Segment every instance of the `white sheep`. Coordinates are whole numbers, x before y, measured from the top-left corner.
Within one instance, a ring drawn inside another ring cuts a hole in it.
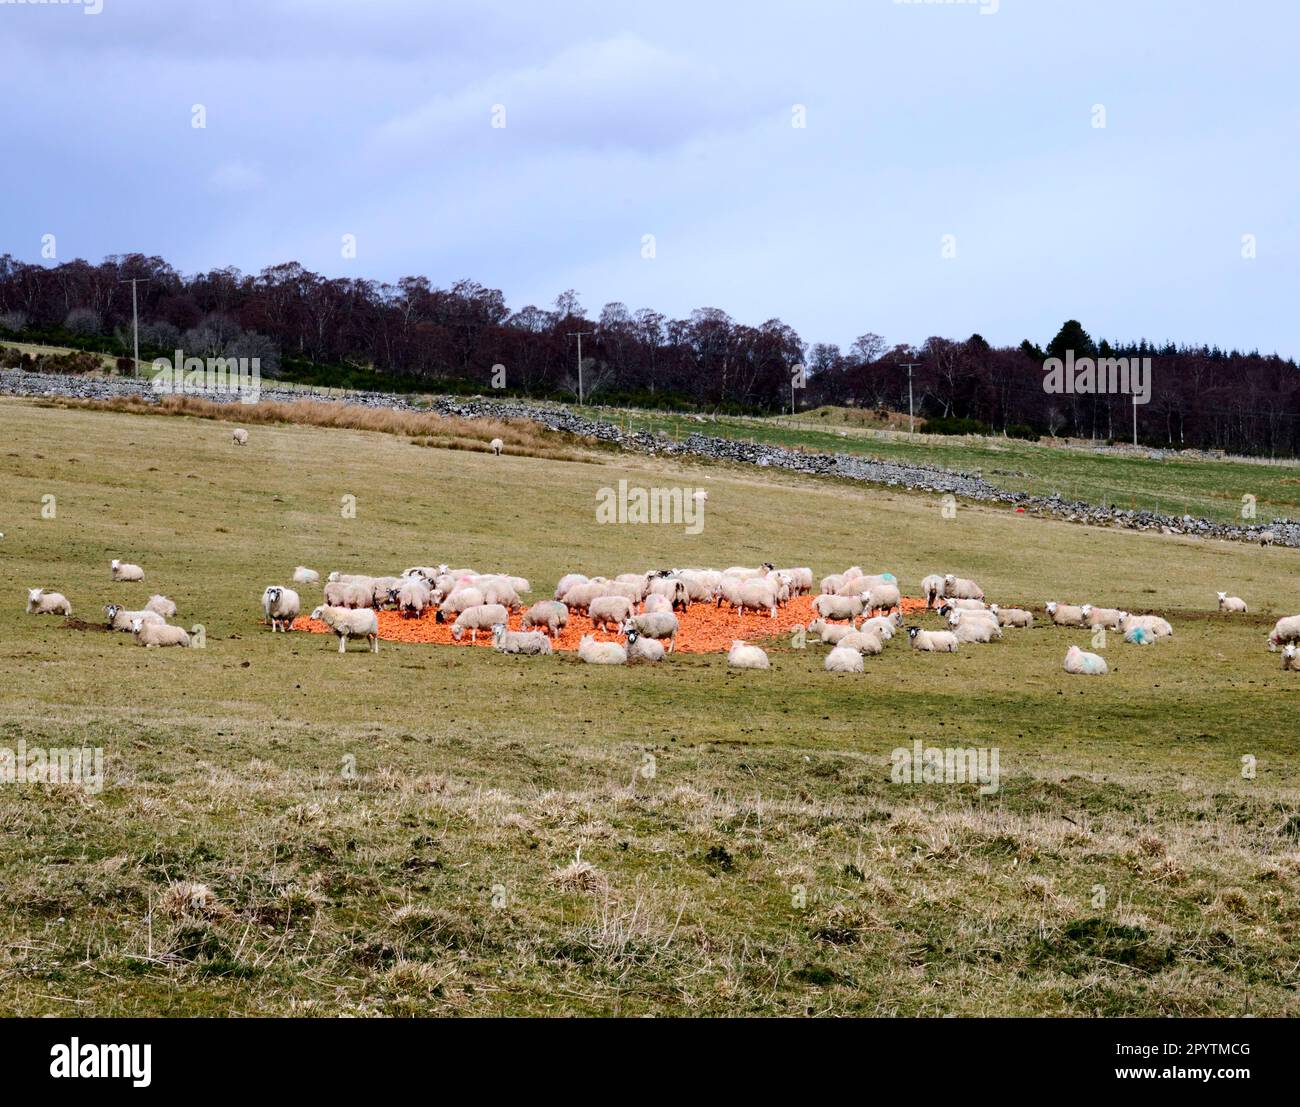
[[[328,581],[323,588],[323,598],[325,606],[356,609],[370,607],[371,591],[367,585],[348,581]]]
[[[131,628],[136,644],[148,648],[166,647],[173,646],[188,647],[190,643],[189,635],[183,628],[160,622],[155,623],[137,618],[132,621]]]
[[[936,605],[940,614],[946,616],[949,610],[966,610],[981,611],[990,609],[983,601],[971,599],[954,598],[956,599],[945,599]]]
[[[941,574],[931,574],[922,579],[921,586],[921,594],[925,600],[925,606],[928,608],[938,606],[938,600],[944,596],[945,577]]]
[[[443,622],[448,615],[458,615],[471,608],[483,605],[484,601],[483,593],[479,589],[472,587],[461,587],[450,593],[439,606],[436,618],[439,623]]]
[[[135,564],[122,562],[117,559],[112,559],[110,566],[111,579],[120,582],[138,582],[144,580],[144,573],[141,567]]]
[[[1023,628],[1028,628],[1032,627],[1034,620],[1032,613],[1024,609],[1012,608],[1001,608],[995,604],[990,609],[996,616],[1000,625],[1004,627]]]
[[[1108,673],[1108,667],[1104,658],[1097,654],[1081,650],[1078,646],[1072,645],[1067,651],[1064,661],[1064,670],[1068,673],[1078,675],[1103,675]]]
[[[293,580],[295,584],[318,584],[320,581],[319,572],[301,565],[295,568],[293,575]]]
[[[776,570],[785,576],[791,581],[791,591],[793,595],[803,595],[811,593],[813,582],[813,573],[811,567],[794,567]]]
[[[861,596],[854,596],[842,597],[823,593],[813,600],[813,609],[824,619],[855,619],[863,613],[864,605]]]
[[[1270,651],[1275,651],[1277,646],[1290,642],[1300,641],[1300,615],[1279,618],[1267,639]]]
[[[779,593],[779,585],[766,578],[755,578],[741,582],[737,593],[739,613],[743,617],[746,607],[756,612],[766,610],[772,619],[776,619]]]
[[[770,668],[768,656],[760,647],[750,645],[742,640],[733,640],[728,655],[728,666],[734,668],[761,670],[766,670]]]
[[[502,439],[498,437],[494,437],[489,444],[489,447],[495,456],[500,456],[504,448],[504,443]]]
[[[944,595],[949,598],[972,599],[983,600],[985,596],[984,592],[973,580],[958,578],[953,574],[946,574],[944,578]]]
[[[1224,592],[1218,592],[1218,611],[1226,613],[1247,613],[1247,606],[1244,600],[1236,596],[1229,596]]]
[[[1123,612],[1117,628],[1125,632],[1137,629],[1142,629],[1148,634],[1158,638],[1171,637],[1173,633],[1172,627],[1168,621],[1161,617],[1153,615],[1134,615]]]
[[[498,652],[511,654],[539,655],[552,653],[551,643],[545,634],[537,631],[525,631],[519,632],[509,631],[505,623],[497,623],[492,626],[493,648]]]
[[[633,628],[627,631],[627,656],[629,660],[638,660],[650,662],[657,662],[663,660],[665,653],[665,649],[661,641],[642,636]]]
[[[837,645],[827,654],[824,664],[825,671],[835,672],[860,673],[864,671],[864,663],[862,654],[856,649],[842,645]]]
[[[242,428],[236,428],[232,434],[232,439],[235,445],[239,446],[243,446],[247,444],[249,436],[246,430]]]
[[[532,606],[522,615],[522,627],[526,630],[536,627],[554,637],[567,625],[569,614],[568,608],[564,604],[557,601],[542,600]]]
[[[864,632],[869,631],[876,633],[883,641],[891,640],[897,627],[896,616],[876,616],[865,620],[859,625],[859,630]]]
[[[623,646],[616,642],[600,642],[591,635],[584,635],[580,642],[578,652],[579,658],[584,662],[590,664],[626,664],[628,657],[627,652]]]
[[[404,618],[421,618],[425,609],[432,604],[432,594],[429,583],[421,576],[405,577],[403,583],[389,590],[389,600],[401,613]]]
[[[1002,632],[995,620],[976,618],[962,618],[968,613],[956,612],[958,621],[952,626],[952,632],[960,643],[990,643],[996,638],[1002,638]]]
[[[1092,628],[1104,627],[1108,629],[1120,629],[1121,622],[1126,613],[1119,609],[1095,607],[1089,604],[1085,604],[1080,607],[1086,624]]]
[[[601,596],[592,600],[589,606],[589,616],[595,629],[617,630],[633,615],[633,606],[630,600],[625,597],[615,596]]]
[[[153,595],[145,605],[145,609],[154,611],[165,619],[174,618],[177,612],[177,605],[167,597],[162,595]]]
[[[949,631],[927,631],[913,625],[907,629],[912,648],[916,650],[928,652],[957,652],[959,648],[959,642],[955,634]]]
[[[162,616],[153,610],[144,609],[137,611],[128,611],[115,604],[110,604],[104,608],[107,618],[106,625],[110,630],[128,633],[132,631],[132,623],[138,620],[144,622],[160,624],[165,622]]]
[[[294,590],[281,586],[269,586],[263,591],[262,604],[266,621],[270,623],[273,634],[278,630],[286,633],[290,630],[295,619],[299,616],[301,609],[299,594]]]
[[[379,653],[378,620],[376,612],[371,609],[356,609],[323,605],[314,610],[311,615],[312,620],[324,622],[339,638],[339,653],[345,653],[348,637],[367,638],[372,653]]]
[[[1048,601],[1044,608],[1054,625],[1072,627],[1082,627],[1087,624],[1081,606],[1076,605],[1059,604],[1055,601]]]
[[[63,594],[56,592],[47,592],[42,588],[28,589],[28,599],[26,608],[27,614],[56,614],[72,617],[72,608],[70,602]]]
[[[841,638],[834,648],[849,648],[864,655],[875,656],[881,654],[883,650],[883,641],[879,634],[867,629],[853,631]]]
[[[486,604],[500,604],[511,611],[519,610],[522,605],[516,590],[509,580],[498,578],[492,578],[476,582]]]
[[[1294,644],[1289,643],[1284,647],[1282,659],[1282,671],[1300,671],[1300,653]]]
[[[460,642],[466,629],[471,632],[471,642],[476,643],[477,633],[480,629],[490,631],[493,625],[499,623],[508,624],[508,613],[505,607],[499,604],[481,604],[467,608],[460,613],[453,624],[452,632],[453,640]]]
[[[562,576],[557,584],[554,595],[555,601],[562,601],[567,591],[571,588],[579,584],[584,584],[589,582],[590,578],[585,575],[577,573],[571,573]]]
[[[900,591],[896,585],[891,583],[883,583],[872,587],[862,594],[864,609],[869,612],[888,611],[901,605],[901,596]]]
[[[643,612],[648,613],[673,612],[673,607],[672,601],[663,595],[655,594],[650,594],[646,599],[643,605]]]
[[[676,615],[670,612],[662,613],[635,614],[623,622],[623,630],[625,634],[636,633],[638,637],[668,642],[667,649],[669,653],[674,652],[679,628],[679,622]]]

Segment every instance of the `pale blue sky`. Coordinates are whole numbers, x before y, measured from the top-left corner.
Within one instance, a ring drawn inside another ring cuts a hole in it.
[[[249,271],[292,258],[321,273],[387,279],[418,272],[443,285],[465,276],[502,289],[513,309],[575,287],[591,315],[608,299],[679,315],[710,305],[752,324],[779,315],[808,341],[848,342],[870,329],[895,342],[980,332],[996,344],[1048,339],[1066,317],[1078,317],[1096,337],[1177,339],[1300,355],[1300,235],[1297,231],[1300,6],[1289,0],[1005,0],[988,16],[975,4],[897,4],[889,0],[784,3],[620,2],[233,0],[102,0],[103,12],[0,3],[0,250],[38,262],[42,234],[56,234],[60,260],[135,251],[161,255],[186,272],[230,264]],[[356,260],[341,257],[342,235],[357,236]],[[1242,235],[1256,235],[1258,257],[1242,259]],[[192,105],[206,106],[207,128],[191,127]],[[941,257],[942,235],[956,236],[956,258]],[[793,105],[806,106],[806,128],[791,127]],[[506,128],[491,127],[494,104],[506,106]],[[645,234],[656,236],[656,258],[641,257]],[[1093,127],[1093,105],[1105,105],[1106,128]]]

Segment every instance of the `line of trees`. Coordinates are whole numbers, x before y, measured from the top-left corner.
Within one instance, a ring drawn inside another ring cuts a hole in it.
[[[250,275],[230,267],[185,277],[159,257],[112,256],[95,266],[81,259],[47,267],[0,255],[0,334],[63,337],[81,347],[112,340],[121,351],[130,349],[131,278],[148,278],[138,286],[142,349],[152,352],[261,357],[263,373],[335,383],[387,381],[407,387],[491,390],[495,366],[504,366],[507,390],[516,394],[571,398],[577,391],[575,332],[584,332],[583,391],[595,401],[723,411],[788,411],[793,391],[799,409],[834,404],[907,411],[909,362],[916,413],[944,422],[975,421],[995,431],[1125,439],[1131,434],[1132,406],[1125,396],[1051,395],[1043,390],[1043,359],[1073,350],[1076,357],[1151,357],[1152,400],[1138,409],[1138,437],[1147,444],[1279,455],[1300,455],[1300,374],[1293,359],[1207,347],[1093,340],[1078,322],[1069,320],[1044,348],[1026,340],[1017,347],[992,347],[978,334],[962,341],[934,336],[919,345],[889,345],[879,334],[865,333],[846,352],[832,344],[809,344],[778,318],[751,327],[714,308],[700,308],[681,320],[614,302],[590,317],[573,291],[562,292],[549,309],[530,305],[512,312],[501,292],[467,280],[439,289],[423,276],[390,283],[320,276],[291,261]]]

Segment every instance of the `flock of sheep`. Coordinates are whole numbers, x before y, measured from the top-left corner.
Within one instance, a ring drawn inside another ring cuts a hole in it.
[[[612,578],[571,573],[560,578],[552,598],[525,605],[521,597],[533,591],[525,578],[464,568],[415,566],[394,577],[330,573],[322,588],[323,600],[310,614],[339,637],[339,652],[345,652],[349,638],[362,638],[374,653],[379,650],[378,610],[391,608],[412,619],[432,610],[438,623],[450,621],[454,641],[489,633],[498,652],[531,655],[551,654],[551,640],[564,629],[572,612],[588,616],[596,630],[620,635],[623,641],[603,641],[588,633],[579,643],[578,658],[590,664],[624,664],[630,661],[658,662],[674,650],[680,629],[679,614],[698,602],[777,617],[778,608],[813,590],[813,571],[806,567],[780,568],[767,564],[722,570],[679,568],[620,574]],[[902,596],[893,573],[866,574],[857,566],[822,578],[812,605],[817,617],[805,628],[807,635],[831,647],[824,664],[828,672],[863,672],[865,657],[879,655],[903,623]],[[1033,613],[988,602],[979,584],[952,574],[932,574],[920,583],[926,610],[938,612],[948,629],[906,628],[913,651],[954,653],[963,645],[989,643],[1002,638],[1005,629],[1033,627]],[[1054,626],[1117,631],[1127,643],[1146,646],[1174,634],[1166,618],[1088,604],[1064,604],[1051,600],[1044,607]],[[155,595],[137,611],[112,603],[104,608],[108,629],[132,633],[139,646],[190,646],[190,634],[166,621],[176,615],[176,604],[165,596]],[[289,632],[303,607],[297,589],[273,584],[262,592],[263,615],[272,632]],[[1300,671],[1300,614],[1278,619],[1266,642],[1271,651],[1283,646],[1282,669]],[[1071,645],[1064,659],[1066,673],[1101,676],[1109,671],[1103,657]],[[728,654],[728,666],[744,669],[769,669],[769,657],[761,647],[736,639]],[[62,593],[29,589],[27,612],[72,616],[72,605]],[[113,559],[109,568],[113,582],[143,583],[143,568]],[[318,572],[299,565],[292,576],[295,586],[321,586]],[[1218,611],[1246,614],[1245,601],[1219,592]],[[509,630],[510,613],[522,612],[521,631]]]

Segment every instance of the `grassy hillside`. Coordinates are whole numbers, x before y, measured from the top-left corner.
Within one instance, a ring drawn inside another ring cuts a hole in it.
[[[0,1010],[24,1014],[804,1013],[827,1014],[1296,1014],[1300,873],[1298,674],[1282,672],[1262,641],[1275,613],[1300,610],[1297,552],[1098,530],[969,507],[944,520],[937,500],[792,477],[599,453],[575,462],[418,447],[402,435],[300,426],[252,426],[249,447],[232,447],[229,423],[0,403],[0,553],[10,598],[0,609],[0,746],[102,746],[105,789],[0,785]],[[443,561],[521,573],[545,596],[563,571],[614,572],[675,563],[730,565],[767,559],[832,571],[854,563],[895,572],[913,593],[922,574],[947,567],[975,577],[1003,603],[1086,599],[1167,613],[1176,638],[1149,649],[1109,644],[1107,679],[1067,678],[1060,659],[1087,635],[1042,626],[952,656],[916,656],[897,639],[858,676],[824,674],[822,649],[771,643],[772,672],[730,673],[720,655],[677,656],[658,668],[595,669],[570,656],[525,660],[476,649],[387,644],[374,656],[315,635],[273,636],[259,625],[258,595],[296,566],[378,572]],[[206,634],[205,649],[144,651],[123,636],[21,613],[25,587],[62,589],[87,621],[107,602],[165,591]],[[705,528],[596,525],[595,494],[619,481],[709,488]],[[985,798],[971,785],[893,785],[889,754],[917,737],[930,745],[998,747],[1003,786]],[[1211,613],[1216,588],[1245,596],[1253,614],[1229,621]],[[113,556],[145,565],[145,586],[110,583]]]

